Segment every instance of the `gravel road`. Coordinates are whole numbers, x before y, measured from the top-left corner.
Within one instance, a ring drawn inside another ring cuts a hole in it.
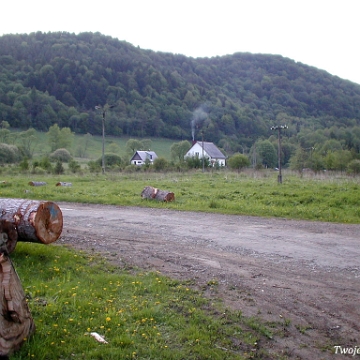
[[[67,244],[79,249],[97,252],[119,265],[133,265],[149,270],[156,270],[170,277],[181,279],[191,279],[196,287],[203,289],[205,296],[222,298],[229,308],[240,310],[247,316],[258,316],[269,322],[284,322],[284,334],[268,342],[269,351],[296,359],[326,359],[339,358],[334,353],[334,346],[360,346],[360,312],[359,301],[360,279],[360,225],[349,225],[241,216],[176,211],[161,209],[58,203],[64,215],[64,230],[58,243]],[[206,286],[212,279],[218,283],[216,290]]]

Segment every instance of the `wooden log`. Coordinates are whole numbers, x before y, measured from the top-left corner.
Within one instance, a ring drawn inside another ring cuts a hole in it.
[[[173,192],[170,192],[165,190],[161,190],[150,186],[146,186],[143,190],[141,194],[141,198],[154,199],[160,201],[168,202],[175,201],[175,196]]]
[[[25,294],[18,276],[9,257],[4,254],[0,254],[0,325],[0,358],[6,358],[14,352],[19,349],[22,344],[35,330],[35,325],[25,298]]]
[[[66,186],[71,187],[72,185],[72,183],[68,182],[59,182],[55,185],[58,186]]]
[[[48,244],[57,240],[61,234],[63,226],[63,220],[62,213],[58,205],[52,202],[46,201],[15,199],[4,199],[0,199],[0,213],[8,220],[10,219],[16,225],[18,236],[18,241],[38,242],[39,243]]]
[[[0,253],[3,253],[7,255],[11,253],[15,248],[17,243],[18,237],[18,236],[15,224],[11,221],[11,219],[0,218]]]
[[[43,186],[47,184],[46,182],[40,182],[34,181],[30,181],[28,184],[32,186]]]

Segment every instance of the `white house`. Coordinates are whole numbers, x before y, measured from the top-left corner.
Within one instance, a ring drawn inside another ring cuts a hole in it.
[[[218,149],[216,145],[211,142],[196,141],[190,149],[185,155],[185,158],[188,157],[208,158],[209,160],[213,166],[216,162],[221,166],[225,166],[226,156]]]
[[[155,159],[159,157],[157,155],[155,152],[151,151],[136,151],[132,158],[131,157],[130,163],[136,165],[144,165],[147,160],[152,164]]]

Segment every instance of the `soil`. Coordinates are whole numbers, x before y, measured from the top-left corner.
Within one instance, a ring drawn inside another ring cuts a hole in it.
[[[183,280],[189,280],[208,297],[221,298],[229,308],[241,311],[244,316],[256,316],[266,321],[282,325],[283,331],[263,345],[274,358],[309,359],[325,359],[340,358],[333,346],[351,347],[360,346],[360,310],[359,301],[360,279],[360,225],[350,225],[253,217],[177,211],[162,209],[59,203],[64,219],[64,229],[58,243],[70,245],[75,248],[98,253],[121,266],[135,266],[148,270],[158,271],[167,276]]]

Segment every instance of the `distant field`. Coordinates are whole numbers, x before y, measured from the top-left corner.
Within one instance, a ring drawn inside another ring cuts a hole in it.
[[[160,138],[150,138],[152,142],[151,150],[155,151],[159,157],[163,157],[170,161],[171,158],[170,147],[179,140],[175,140]],[[86,151],[86,157],[82,158],[75,158],[81,162],[85,162],[97,159],[102,155],[102,136],[93,136]],[[120,151],[118,155],[123,159],[127,159],[129,155],[126,152],[126,143],[131,137],[121,137],[105,136],[105,153],[107,153],[109,145],[113,143],[119,147]],[[36,137],[37,137],[34,154],[34,157],[41,157],[50,153],[50,147],[48,144],[46,134],[45,132],[37,132]],[[75,134],[74,141],[71,149],[69,149],[72,154],[76,155],[76,148],[84,135]],[[139,140],[143,138],[135,138]],[[18,144],[16,141],[14,145]]]
[[[277,171],[244,172],[239,174],[226,170],[210,172],[192,171],[177,173],[136,172],[131,174],[123,172],[108,172],[104,175],[98,174],[70,175],[33,175],[29,173],[20,175],[4,175],[0,176],[0,197],[37,199],[130,206],[157,207],[188,211],[214,212],[218,213],[299,219],[345,223],[360,223],[360,178],[323,175],[317,177],[301,178],[294,174],[284,171],[283,184],[277,184]],[[175,202],[163,203],[152,200],[142,199],[140,195],[144,187],[148,185],[175,193]],[[35,187],[27,185],[31,181],[46,181],[47,186]],[[58,181],[71,182],[74,186],[67,188],[54,186]]]

